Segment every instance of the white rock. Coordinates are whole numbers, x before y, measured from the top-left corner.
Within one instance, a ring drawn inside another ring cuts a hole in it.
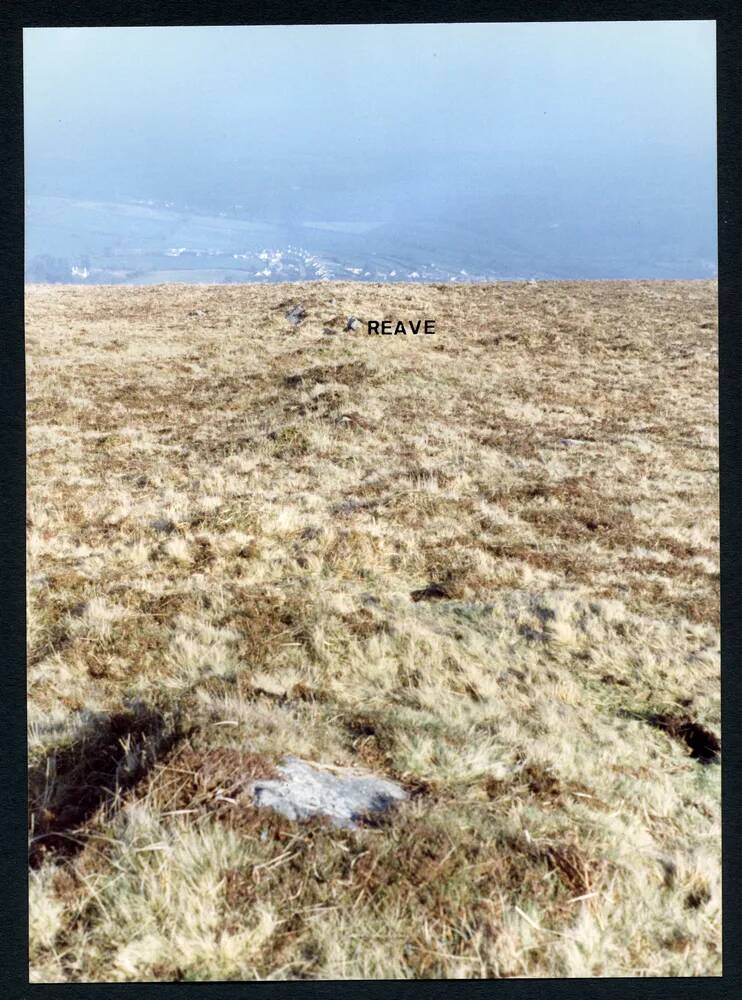
[[[326,816],[334,826],[355,829],[358,820],[369,814],[385,812],[407,798],[406,792],[394,782],[371,775],[363,775],[349,769],[335,769],[332,773],[295,758],[287,758],[277,769],[283,778],[255,780],[252,791],[255,804],[260,807],[267,807],[291,820],[304,820],[314,816]]]

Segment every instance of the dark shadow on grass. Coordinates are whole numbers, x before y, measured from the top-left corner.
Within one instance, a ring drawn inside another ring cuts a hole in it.
[[[35,868],[49,855],[73,856],[83,848],[87,839],[86,825],[100,809],[114,804],[117,794],[131,788],[142,780],[159,758],[186,736],[177,716],[167,718],[161,711],[138,702],[116,713],[92,715],[82,735],[71,744],[51,751],[30,769],[28,786],[31,837],[28,863]]]

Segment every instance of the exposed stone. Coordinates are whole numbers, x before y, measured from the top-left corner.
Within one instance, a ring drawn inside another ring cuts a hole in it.
[[[286,317],[293,326],[298,326],[306,316],[306,311],[301,304],[297,304],[287,311]]]
[[[341,516],[348,516],[361,511],[372,510],[378,506],[378,502],[371,500],[364,500],[348,499],[337,504],[332,507],[332,513]]]
[[[373,430],[375,426],[373,422],[369,420],[356,411],[341,414],[337,419],[336,423],[348,425],[365,430]]]
[[[150,527],[157,532],[169,534],[174,530],[175,526],[174,522],[172,520],[165,518],[158,518],[150,522]]]
[[[300,821],[315,817],[325,817],[336,827],[355,829],[360,821],[372,815],[385,813],[407,798],[406,792],[394,782],[368,774],[364,774],[345,768],[336,768],[330,771],[294,758],[288,758],[277,767],[281,778],[256,780],[253,785],[253,798],[256,806],[269,808],[290,820]]]
[[[361,324],[360,320],[356,317],[351,315],[348,319],[346,324],[345,331],[355,331],[361,328]]]

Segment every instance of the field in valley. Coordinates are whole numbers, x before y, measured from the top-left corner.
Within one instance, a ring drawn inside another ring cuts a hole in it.
[[[711,281],[436,285],[325,283],[259,286],[27,287],[28,497],[28,643],[31,973],[33,981],[631,976],[707,976],[721,973],[716,283]],[[410,797],[395,812],[353,831],[291,822],[250,804],[248,782],[286,757],[362,769],[400,782]],[[343,329],[350,314],[365,319],[436,319],[435,336],[372,336]],[[285,313],[299,302],[307,318],[294,328]]]

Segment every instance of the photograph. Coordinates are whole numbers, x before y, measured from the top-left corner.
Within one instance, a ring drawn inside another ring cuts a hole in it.
[[[717,195],[717,22],[687,19],[23,28],[28,884],[28,977],[31,984],[379,980],[458,980],[722,977],[719,422]]]

